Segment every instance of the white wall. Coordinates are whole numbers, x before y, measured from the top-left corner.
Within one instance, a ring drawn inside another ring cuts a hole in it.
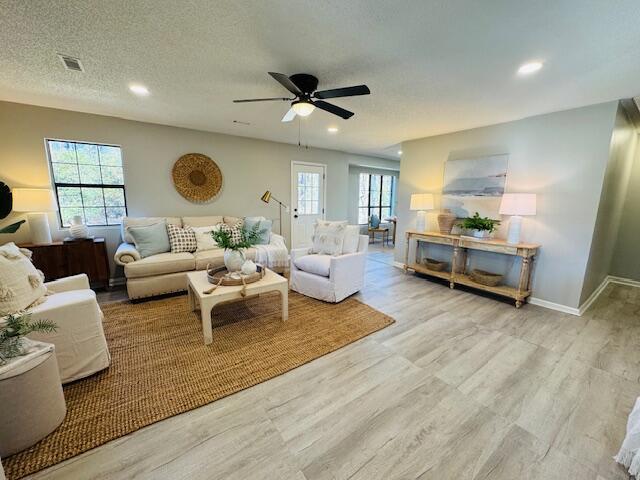
[[[640,243],[640,147],[640,138],[636,133],[635,138],[636,147],[625,200],[613,256],[611,260],[610,274],[616,276],[640,281],[640,255],[637,248]]]
[[[523,226],[523,240],[539,243],[542,247],[534,268],[533,295],[540,299],[574,308],[579,306],[583,283],[609,151],[611,136],[617,109],[617,101],[529,118],[512,122],[405,142],[402,146],[403,154],[401,161],[398,204],[399,234],[415,225],[415,213],[409,210],[410,193],[423,192],[441,193],[444,165],[448,159],[465,159],[492,154],[509,153],[507,191],[536,193],[538,197],[538,216],[525,218]],[[520,266],[497,258],[492,265],[511,272]],[[395,253],[397,261],[404,261],[404,244],[399,240]],[[435,214],[430,214],[428,218],[430,229],[436,229]]]
[[[584,303],[612,271],[617,239],[619,234],[630,176],[636,151],[637,133],[634,126],[628,117],[623,107],[619,105],[617,111],[614,128],[611,137],[609,159],[606,169],[589,259],[586,271],[580,303]],[[635,211],[627,213],[631,221],[640,211],[636,205]],[[615,262],[620,265],[620,258]],[[635,252],[629,252],[635,257]],[[631,203],[630,208],[635,207]]]
[[[128,212],[129,216],[175,216],[221,214],[238,216],[259,215],[276,218],[278,214],[277,204],[265,204],[259,200],[263,192],[268,189],[283,202],[290,203],[290,170],[292,160],[327,164],[327,184],[331,187],[327,196],[327,219],[348,219],[348,188],[349,164],[374,165],[386,162],[378,158],[313,148],[308,149],[286,144],[126,120],[110,117],[4,102],[0,102],[0,179],[12,187],[50,187],[49,171],[44,148],[44,138],[53,138],[115,144],[122,146]],[[173,187],[170,174],[174,162],[182,155],[190,152],[204,153],[214,159],[222,170],[224,184],[221,193],[213,202],[206,204],[193,204],[181,197]],[[118,227],[91,228],[91,235],[105,236],[111,257],[120,240]],[[9,241],[24,242],[29,240],[29,231],[26,224],[14,235],[1,235],[0,244]],[[60,239],[67,235],[67,231],[58,228],[57,214],[50,214],[54,238]],[[283,219],[285,237],[289,237],[289,217]],[[20,218],[17,214],[13,214],[1,223],[7,224]]]

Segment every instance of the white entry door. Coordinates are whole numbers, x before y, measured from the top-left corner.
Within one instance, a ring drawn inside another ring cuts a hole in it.
[[[314,222],[318,219],[323,219],[325,212],[325,177],[326,165],[292,162],[292,199],[291,216],[292,248],[297,248],[311,246]]]

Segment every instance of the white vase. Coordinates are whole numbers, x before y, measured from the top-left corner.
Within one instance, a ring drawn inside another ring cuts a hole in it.
[[[479,230],[475,229],[473,230],[472,231],[472,236],[476,238],[483,239],[489,239],[491,234],[488,230]]]
[[[69,229],[69,232],[72,237],[77,239],[88,238],[89,234],[88,227],[83,224],[83,220],[81,216],[77,215],[72,218],[71,225]]]
[[[255,263],[251,260],[247,259],[243,264],[241,268],[241,270],[242,274],[246,275],[250,275],[257,272],[257,267]]]
[[[224,253],[224,262],[225,266],[229,272],[233,272],[240,271],[245,261],[244,254],[239,250],[233,250],[227,249]]]

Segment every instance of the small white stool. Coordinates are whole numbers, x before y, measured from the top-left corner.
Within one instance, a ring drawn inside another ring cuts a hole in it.
[[[62,422],[66,414],[66,407],[54,349],[54,345],[25,339],[29,353],[23,356],[12,358],[7,364],[0,366],[0,435],[0,457],[6,457],[32,446],[57,428]]]

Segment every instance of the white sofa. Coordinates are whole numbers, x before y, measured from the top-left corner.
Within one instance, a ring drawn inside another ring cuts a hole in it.
[[[367,235],[359,235],[357,252],[344,254],[337,256],[328,255],[310,254],[309,248],[291,249],[290,276],[290,289],[307,296],[328,302],[336,303],[364,288],[366,257],[369,239]],[[307,257],[304,267],[299,260],[303,257]]]
[[[58,366],[62,383],[66,383],[86,377],[108,367],[111,359],[103,329],[103,314],[98,305],[95,293],[91,290],[87,275],[81,274],[45,283],[49,294],[43,302],[27,310],[33,320],[49,320],[55,322],[58,328],[54,333],[30,333],[28,338],[54,344]]]
[[[121,235],[123,242],[116,251],[114,260],[116,264],[123,266],[127,284],[128,298],[137,299],[175,292],[185,291],[187,287],[186,273],[195,270],[205,270],[208,263],[215,267],[222,266],[224,253],[223,248],[192,253],[163,253],[142,258],[133,244],[133,240],[127,233],[126,229],[131,226],[148,225],[162,221],[182,227],[187,226],[198,227],[215,225],[223,222],[232,225],[236,224],[241,218],[228,216],[199,216],[191,217],[124,217],[121,226]],[[272,232],[269,244],[257,246],[246,251],[246,257],[258,261],[274,271],[281,273],[288,269],[288,251],[283,237]]]

